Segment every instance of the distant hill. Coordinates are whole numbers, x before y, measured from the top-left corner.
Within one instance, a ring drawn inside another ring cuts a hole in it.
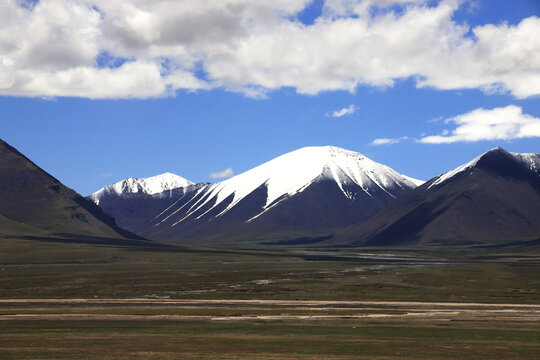
[[[494,243],[536,238],[540,237],[540,155],[510,153],[500,148],[495,148],[481,155],[470,162],[431,180],[400,197],[397,201],[382,209],[367,220],[353,226],[333,239],[334,243],[377,246],[384,245],[423,244],[457,244]]]
[[[40,168],[17,150],[0,139],[0,233],[9,234],[45,233],[50,234],[76,234],[107,237],[123,237],[135,239],[141,238],[117,226],[113,218],[106,214],[97,206],[60,182]]]
[[[140,234],[153,228],[155,217],[169,207],[206,184],[195,184],[178,175],[167,173],[145,178],[129,178],[107,186],[86,198],[102,208],[104,212],[114,217],[118,225],[135,233]]]

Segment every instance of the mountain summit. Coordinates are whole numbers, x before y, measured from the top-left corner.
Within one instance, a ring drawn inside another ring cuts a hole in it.
[[[255,234],[294,230],[300,231],[326,230],[348,225],[365,218],[404,192],[414,188],[422,182],[400,174],[388,167],[377,163],[359,153],[331,146],[302,148],[283,155],[225,181],[198,187],[188,196],[184,196],[155,217],[153,226],[140,233],[153,238],[170,240],[219,234]]]
[[[540,154],[525,154],[511,153],[501,148],[495,148],[462,165],[453,170],[434,178],[400,198],[398,201],[379,211],[367,221],[357,224],[338,237],[341,242],[374,245],[395,245],[411,243],[471,243],[511,241],[518,239],[524,240],[540,236]]]
[[[291,197],[304,191],[311,185],[315,183],[328,181],[333,183],[339,188],[342,197],[352,201],[358,196],[381,197],[383,193],[393,198],[399,192],[414,187],[423,182],[401,175],[388,167],[377,163],[358,153],[331,146],[322,147],[307,147],[285,154],[230,179],[211,186],[206,193],[205,199],[194,205],[186,215],[188,217],[204,208],[206,213],[224,206],[224,209],[214,216],[222,216],[259,188],[264,187],[266,191],[266,198],[259,212],[246,221],[252,221]]]
[[[129,178],[104,187],[86,198],[90,200],[101,207],[106,213],[114,217],[116,221],[119,225],[136,233],[140,233],[153,227],[153,220],[158,214],[181,198],[183,198],[205,184],[197,185],[190,181],[178,175],[166,172],[162,174],[151,177],[139,178]]]
[[[101,198],[112,195],[121,196],[140,193],[150,195],[158,194],[170,190],[193,185],[194,183],[178,175],[166,172],[162,174],[151,177],[141,178],[129,178],[107,186],[101,189],[89,196],[98,206]]]
[[[476,168],[483,169],[507,176],[514,176],[517,174],[522,173],[524,169],[540,174],[540,155],[533,153],[524,154],[508,152],[500,147],[496,147],[477,157],[467,163],[437,177],[430,181],[429,187],[437,186],[462,173],[473,170]]]

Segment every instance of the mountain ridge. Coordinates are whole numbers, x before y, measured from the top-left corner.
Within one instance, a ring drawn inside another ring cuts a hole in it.
[[[181,187],[186,187],[194,184],[194,183],[178,175],[168,172],[166,172],[161,174],[149,177],[137,178],[128,178],[106,186],[100,189],[87,197],[91,198],[99,206],[99,198],[104,194],[128,195],[129,194],[142,193],[150,195],[154,195]]]
[[[467,243],[496,242],[540,236],[540,175],[535,169],[540,158],[539,154],[526,154],[510,153],[501,148],[494,148],[463,165],[430,180],[423,185],[409,192],[392,204],[376,213],[364,222],[354,225],[337,236],[334,242],[349,243],[372,246],[387,245],[442,243],[448,244],[463,242]]]

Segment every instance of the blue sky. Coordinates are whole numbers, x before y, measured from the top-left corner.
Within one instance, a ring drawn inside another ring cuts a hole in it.
[[[245,3],[246,15],[227,17],[215,9],[193,9],[191,5],[169,11],[173,20],[183,19],[198,31],[188,34],[177,29],[165,37],[166,29],[151,26],[163,13],[150,13],[147,8],[126,10],[95,1],[76,1],[81,8],[65,9],[67,2],[54,0],[38,2],[21,10],[20,1],[0,8],[0,18],[9,12],[29,29],[44,25],[42,40],[23,34],[16,38],[20,48],[29,47],[25,54],[1,41],[19,25],[8,26],[0,40],[0,107],[0,136],[50,173],[85,196],[125,177],[146,177],[169,171],[195,181],[213,181],[208,174],[231,168],[237,174],[287,152],[309,145],[334,145],[357,151],[406,175],[426,180],[461,164],[497,145],[516,152],[540,152],[540,95],[540,42],[540,3],[535,0],[501,1],[428,1],[385,0],[386,6],[373,5],[374,1],[260,1],[268,6],[251,10]],[[105,22],[113,16],[126,20],[130,31],[141,29],[143,39],[137,42]],[[230,31],[231,44],[224,50],[220,33],[208,28],[208,19],[200,14],[219,14],[209,19],[222,31]],[[71,11],[76,15],[88,10],[96,16],[87,25],[58,14]],[[37,80],[28,85],[24,81],[29,73]],[[41,14],[47,15],[48,23],[34,19]],[[441,17],[435,25],[427,21],[435,15]],[[132,21],[134,10],[143,20]],[[359,35],[356,42],[339,45]],[[149,70],[158,65],[157,77]],[[60,39],[62,46],[52,44]]]

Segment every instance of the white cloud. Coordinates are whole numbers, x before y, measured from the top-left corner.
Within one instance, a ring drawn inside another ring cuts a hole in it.
[[[233,176],[234,174],[233,168],[228,168],[222,171],[214,172],[208,175],[209,178],[216,179],[228,178]]]
[[[444,122],[449,123],[453,123],[457,125],[454,129],[447,129],[443,131],[441,135],[427,136],[420,139],[419,142],[435,144],[461,142],[473,142],[485,140],[510,140],[522,138],[540,137],[540,119],[523,113],[522,108],[514,105],[491,109],[486,109],[480,108],[472,111],[449,119]]]
[[[333,112],[331,115],[332,117],[337,118],[342,117],[348,115],[352,115],[357,109],[358,108],[354,105],[352,104],[347,107],[337,110],[333,111]]]
[[[220,87],[255,97],[265,97],[269,91],[289,86],[304,94],[316,94],[322,91],[344,90],[354,92],[358,86],[390,87],[398,79],[415,78],[418,86],[445,89],[479,88],[488,93],[508,92],[520,98],[540,95],[540,18],[532,16],[515,25],[489,24],[472,28],[454,22],[453,15],[467,0],[441,0],[435,3],[425,0],[326,0],[323,13],[312,25],[306,26],[295,17],[311,0],[175,0],[41,0],[32,7],[23,7],[19,0],[5,0],[0,3],[0,95],[35,96],[75,96],[93,98],[141,98],[173,95],[177,89],[197,90]],[[96,59],[105,52],[126,62],[118,68],[99,68]],[[395,11],[389,6],[402,6],[402,11]]]
[[[166,86],[161,77],[159,67],[153,62],[135,62],[126,63],[120,67],[112,69],[87,66],[74,67],[58,71],[35,70],[31,71],[20,71],[16,76],[15,80],[19,88],[12,90],[12,95],[33,96],[73,96],[91,98],[145,98],[164,95],[167,90]]]
[[[376,146],[385,145],[389,145],[398,143],[404,140],[408,140],[408,137],[406,136],[402,136],[404,137],[394,138],[381,138],[375,139],[368,145]]]

